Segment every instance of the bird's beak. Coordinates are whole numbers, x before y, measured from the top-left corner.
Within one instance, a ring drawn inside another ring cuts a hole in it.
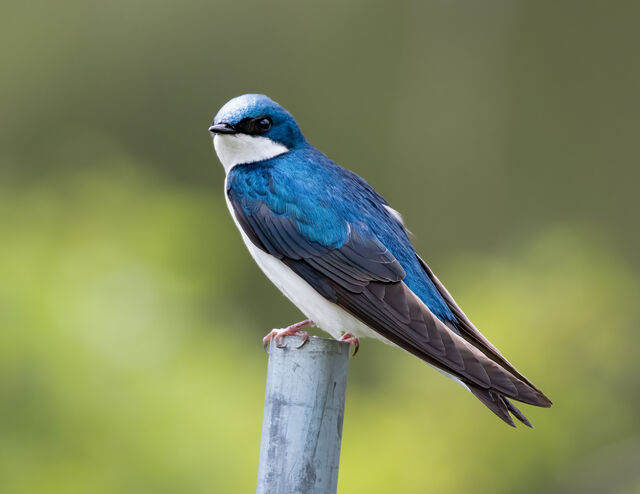
[[[221,123],[213,125],[208,128],[212,135],[219,134],[233,134],[238,133],[233,125],[226,123]]]

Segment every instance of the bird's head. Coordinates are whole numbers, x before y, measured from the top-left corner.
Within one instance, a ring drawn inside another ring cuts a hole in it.
[[[230,100],[221,108],[215,117],[212,125],[209,129],[213,137],[216,152],[227,173],[234,165],[250,163],[266,160],[285,153],[305,143],[305,139],[292,115],[281,106],[266,96],[257,94],[246,94]]]

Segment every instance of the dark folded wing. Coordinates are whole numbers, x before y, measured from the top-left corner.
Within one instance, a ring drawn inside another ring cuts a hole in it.
[[[509,370],[522,381],[537,390],[537,388],[512,365],[487,338],[482,335],[456,303],[451,295],[442,283],[436,276],[424,260],[417,256],[425,271],[440,293],[453,313],[456,317],[457,321],[451,324],[460,332],[462,337],[484,353],[485,355]]]
[[[493,390],[520,401],[541,406],[547,406],[547,399],[536,389],[500,362],[489,357],[481,350],[454,332],[437,318],[403,281],[405,273],[401,265],[389,251],[375,236],[363,233],[348,223],[344,224],[344,241],[337,245],[327,245],[308,238],[295,215],[275,214],[266,202],[254,199],[239,198],[229,194],[237,220],[250,240],[258,247],[281,260],[326,298],[337,304],[392,342],[429,363],[457,377],[471,386],[488,390]]]
[[[292,216],[275,214],[264,201],[240,201],[229,195],[236,217],[244,231],[254,244],[278,259],[296,261],[303,260],[308,266],[336,284],[356,293],[372,281],[394,282],[404,279],[405,275],[404,269],[387,248],[374,238],[363,236],[354,230],[348,223],[344,222],[345,240],[339,248],[311,240],[304,234],[296,218]]]
[[[337,287],[339,304],[392,342],[429,363],[450,373],[470,385],[484,389],[495,390],[506,396],[529,404],[546,406],[548,400],[537,390],[494,361],[443,324],[403,282],[391,283],[371,282],[362,293],[355,296]]]

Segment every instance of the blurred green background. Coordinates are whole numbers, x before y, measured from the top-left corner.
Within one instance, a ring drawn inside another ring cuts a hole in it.
[[[577,492],[640,493],[639,227],[640,80],[638,2],[470,1],[396,1],[250,2],[140,0],[84,1],[4,0],[0,20],[0,493],[251,493],[255,485],[267,357],[259,340],[267,331],[301,319],[297,311],[272,287],[250,258],[226,210],[222,190],[224,173],[214,153],[207,127],[220,105],[244,92],[265,92],[295,114],[309,140],[338,162],[366,177],[404,217],[416,244],[477,326],[555,402],[550,411],[523,406],[536,429],[506,427],[473,397],[414,358],[376,342],[365,341],[350,370],[339,491],[344,493]]]

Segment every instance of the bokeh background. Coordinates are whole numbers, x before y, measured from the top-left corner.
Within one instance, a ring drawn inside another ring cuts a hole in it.
[[[0,20],[0,493],[251,493],[255,485],[267,358],[259,340],[268,330],[299,320],[300,314],[269,283],[250,258],[226,210],[222,192],[223,176],[207,128],[218,108],[231,97],[247,92],[267,93],[295,114],[310,141],[338,162],[366,177],[404,217],[418,248],[483,333],[555,401],[552,410],[525,408],[536,429],[509,429],[467,393],[414,358],[376,342],[365,341],[350,368],[339,491],[345,493],[640,493],[640,281],[639,178],[640,80],[638,2],[470,1],[190,1],[144,0],[80,1],[4,0]]]

